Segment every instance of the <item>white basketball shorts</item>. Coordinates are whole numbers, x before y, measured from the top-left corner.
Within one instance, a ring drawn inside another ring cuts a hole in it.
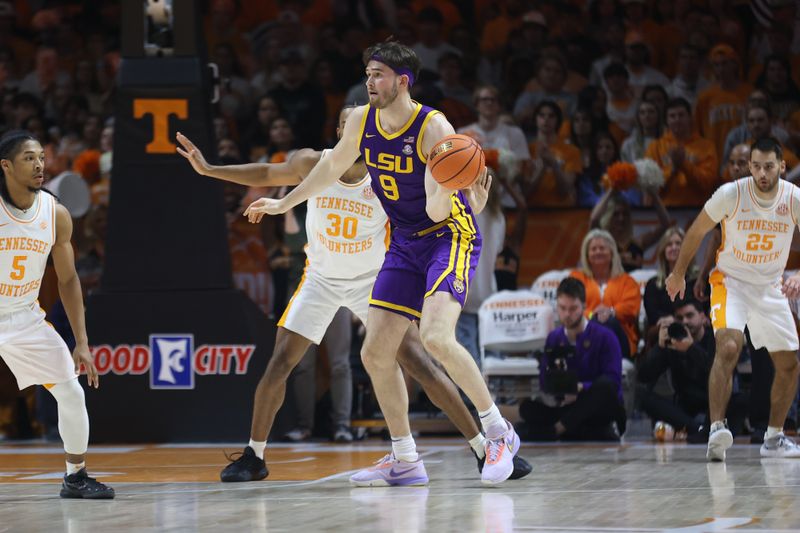
[[[755,348],[766,347],[769,352],[784,351],[796,351],[799,345],[796,326],[787,298],[781,292],[781,283],[779,279],[773,284],[755,285],[738,280],[725,275],[719,270],[714,270],[708,278],[711,285],[710,316],[715,333],[719,329],[729,328],[743,331],[746,325],[749,329],[751,339]]]
[[[354,279],[332,279],[323,277],[310,268],[307,268],[294,294],[287,305],[278,325],[305,337],[318,345],[339,308],[346,307],[366,325],[370,295],[378,271],[372,272]]]
[[[76,377],[72,356],[65,342],[50,324],[45,321],[45,314],[38,306],[32,309],[27,309],[0,316],[0,355],[15,376],[20,390],[34,384],[54,384],[68,381]]]

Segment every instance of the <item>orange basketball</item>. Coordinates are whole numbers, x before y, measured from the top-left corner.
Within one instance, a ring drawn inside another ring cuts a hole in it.
[[[475,182],[485,165],[485,157],[483,151],[477,142],[469,136],[458,134],[453,134],[445,137],[432,148],[428,161],[428,165],[435,180],[444,187],[455,190],[467,188]]]

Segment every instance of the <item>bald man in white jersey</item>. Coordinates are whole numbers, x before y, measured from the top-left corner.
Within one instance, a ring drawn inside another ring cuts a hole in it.
[[[722,239],[717,258],[717,266],[708,279],[711,285],[711,318],[715,333],[716,353],[709,380],[709,405],[711,424],[706,458],[712,461],[723,461],[734,439],[724,420],[724,414],[731,394],[733,373],[744,341],[743,330],[748,326],[754,347],[768,349],[775,367],[769,423],[760,452],[763,457],[800,457],[800,448],[783,433],[783,424],[797,390],[800,368],[797,357],[798,336],[788,299],[800,296],[800,273],[782,281],[793,235],[800,216],[800,188],[779,178],[786,170],[780,143],[770,137],[753,142],[750,152],[750,176],[722,185],[707,202],[687,233],[674,269],[665,282],[667,292],[673,300],[684,295],[686,269],[705,235],[719,222],[722,226]]]

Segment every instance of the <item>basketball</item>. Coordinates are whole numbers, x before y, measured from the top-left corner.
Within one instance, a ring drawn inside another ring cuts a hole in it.
[[[432,175],[437,182],[448,189],[458,190],[469,187],[475,182],[485,165],[485,157],[483,151],[477,142],[469,136],[458,134],[445,136],[432,150],[428,162]]]

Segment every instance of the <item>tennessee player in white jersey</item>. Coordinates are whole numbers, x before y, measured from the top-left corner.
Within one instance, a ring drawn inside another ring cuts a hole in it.
[[[671,299],[684,294],[686,268],[706,233],[718,223],[722,225],[722,243],[719,249],[716,268],[709,277],[711,288],[711,318],[715,333],[716,353],[709,380],[710,429],[707,456],[710,460],[724,461],[727,449],[732,445],[733,437],[723,420],[731,392],[733,371],[738,361],[744,340],[743,330],[747,325],[755,349],[765,347],[769,352],[775,366],[775,376],[772,387],[769,424],[760,453],[766,457],[800,457],[800,448],[783,434],[783,423],[796,393],[800,366],[797,359],[798,336],[788,299],[800,296],[800,274],[782,280],[792,239],[800,214],[800,188],[779,178],[785,171],[781,145],[775,139],[765,138],[752,144],[750,152],[750,169],[752,176],[722,185],[707,202],[687,233],[676,264],[665,284]]]
[[[89,425],[83,391],[76,376],[82,364],[86,369],[90,386],[99,386],[98,375],[89,350],[85,324],[81,287],[75,268],[71,242],[72,220],[67,210],[52,195],[42,191],[44,164],[44,152],[40,143],[27,132],[8,132],[0,141],[0,165],[2,172],[0,179],[0,355],[13,373],[20,389],[36,384],[44,385],[57,400],[60,433],[66,454],[66,470],[60,495],[65,498],[109,499],[114,497],[114,490],[87,476],[85,465],[85,455],[88,447]],[[48,257],[52,256],[58,280],[59,293],[76,339],[76,346],[72,354],[57,332],[45,320],[45,314],[38,304],[37,300]]]
[[[366,324],[371,289],[384,258],[388,243],[388,218],[370,187],[370,181],[364,161],[357,161],[336,183],[308,200],[306,222],[308,239],[307,264],[303,278],[279,322],[274,351],[255,393],[250,441],[242,453],[221,472],[221,480],[229,482],[262,480],[269,475],[264,456],[266,440],[277,412],[284,400],[287,378],[312,343],[319,344],[339,307],[347,307]],[[432,402],[444,411],[471,444],[481,470],[484,460],[484,438],[452,382],[424,351],[416,328],[410,328],[398,354],[398,362],[409,375],[419,382]],[[213,166],[208,164],[200,151],[189,139],[179,133],[177,139],[183,148],[178,150],[200,174],[248,186],[279,186],[299,184],[329,151],[297,150],[286,163]],[[523,458],[516,457],[512,479],[520,478],[530,473],[531,467]],[[353,108],[347,107],[339,114],[339,134]]]

